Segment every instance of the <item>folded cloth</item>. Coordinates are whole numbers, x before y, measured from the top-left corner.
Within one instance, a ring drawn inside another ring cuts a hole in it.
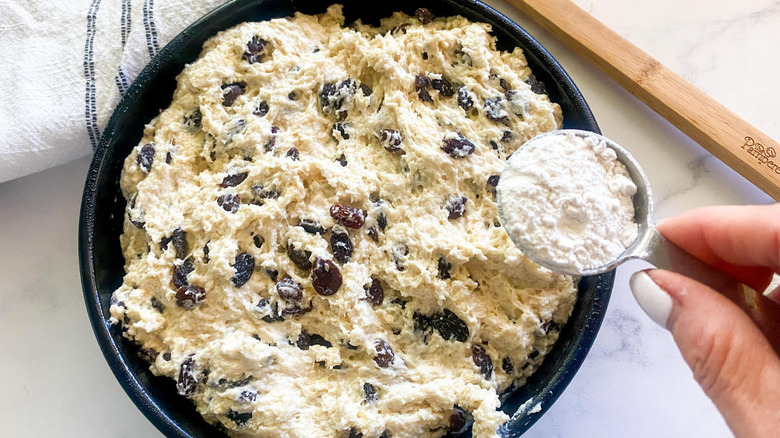
[[[191,23],[226,0],[192,0],[185,2],[170,0],[73,0],[58,2],[39,0],[14,0],[4,3],[0,11],[0,106],[0,182],[42,170],[90,154],[99,141],[102,130],[116,105],[135,77],[166,43]]]

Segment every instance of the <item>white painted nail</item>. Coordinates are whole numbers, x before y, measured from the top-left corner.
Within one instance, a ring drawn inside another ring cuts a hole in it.
[[[630,279],[630,287],[636,300],[640,306],[650,318],[662,327],[666,328],[666,324],[673,305],[672,300],[668,293],[658,286],[645,271],[640,271],[633,274]]]

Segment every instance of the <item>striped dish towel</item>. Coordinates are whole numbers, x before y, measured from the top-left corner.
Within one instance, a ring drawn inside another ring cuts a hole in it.
[[[42,170],[90,154],[97,145],[103,128],[122,95],[139,72],[164,45],[188,25],[227,0],[192,0],[185,2],[170,0],[71,0],[67,1],[11,0],[0,7],[0,144],[0,182]]]

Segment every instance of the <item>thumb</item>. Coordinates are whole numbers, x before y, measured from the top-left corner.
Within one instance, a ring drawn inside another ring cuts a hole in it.
[[[729,300],[710,288],[681,275],[661,270],[638,271],[631,277],[630,286],[639,304],[653,319],[671,332],[685,360],[693,372],[695,378],[720,411],[736,436],[743,438],[773,436],[780,428],[780,360],[764,336],[745,313]]]

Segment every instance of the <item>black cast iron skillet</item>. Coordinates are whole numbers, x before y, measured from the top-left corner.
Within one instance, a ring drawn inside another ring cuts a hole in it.
[[[93,159],[84,189],[79,230],[79,249],[81,276],[88,315],[105,358],[122,387],[147,418],[167,437],[218,437],[224,435],[201,418],[191,402],[177,394],[173,379],[152,376],[148,363],[138,357],[136,347],[121,336],[120,330],[108,322],[111,293],[122,283],[124,264],[119,241],[125,203],[118,186],[123,160],[141,139],[144,126],[171,102],[176,76],[186,64],[196,59],[205,40],[222,30],[243,22],[289,16],[298,11],[311,14],[324,12],[329,3],[315,0],[236,0],[216,9],[186,29],[166,46],[139,75],[121,100],[106,127]],[[501,408],[513,418],[500,430],[504,437],[517,437],[528,429],[557,399],[578,370],[591,346],[604,316],[614,280],[614,271],[580,281],[578,300],[571,317],[561,331],[560,338],[539,369],[523,387],[508,393]],[[461,15],[472,20],[491,23],[500,49],[509,50],[516,46],[522,48],[534,73],[546,86],[551,100],[561,105],[565,127],[600,132],[594,117],[579,91],[564,70],[543,47],[520,27],[496,11],[480,2],[472,0],[404,0],[389,2],[368,2],[364,0],[342,0],[348,24],[358,18],[373,24],[399,10],[412,15],[417,7],[428,7],[436,16]],[[527,411],[540,402],[542,411],[532,413]],[[523,410],[517,408],[530,399]]]

